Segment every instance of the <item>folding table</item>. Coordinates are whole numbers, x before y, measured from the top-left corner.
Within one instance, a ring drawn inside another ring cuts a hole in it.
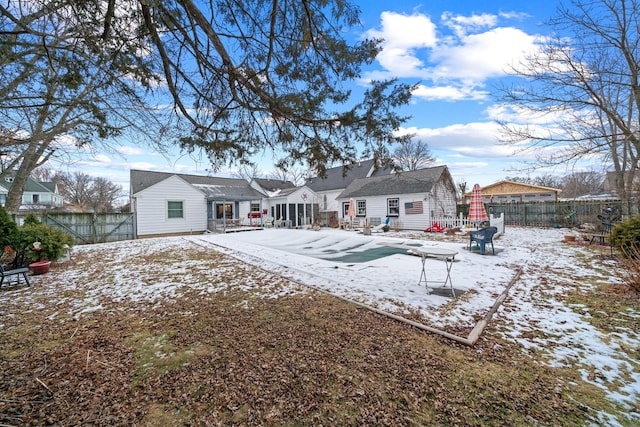
[[[455,297],[455,292],[452,283],[450,275],[452,265],[458,252],[453,250],[435,247],[412,247],[411,251],[420,256],[422,264],[422,270],[418,286],[424,282],[428,294],[430,291],[428,284],[425,262],[427,258],[433,258],[441,260],[445,262],[446,270],[447,273],[444,282],[434,281],[430,281],[433,283],[442,283],[445,288],[449,284],[453,297]]]

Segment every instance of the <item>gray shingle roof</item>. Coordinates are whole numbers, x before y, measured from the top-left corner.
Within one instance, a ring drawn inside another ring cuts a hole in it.
[[[24,185],[23,192],[44,193],[53,193],[54,191],[53,187],[49,188],[49,184],[53,185],[53,183],[43,183],[37,181],[31,177],[27,177]],[[9,190],[12,186],[14,182],[3,181],[3,187]]]
[[[292,182],[275,179],[261,178],[253,178],[253,182],[254,181],[261,186],[264,190],[273,192],[279,190],[289,188],[293,188],[296,186]]]
[[[326,169],[326,178],[317,177],[309,178],[305,183],[313,192],[344,189],[356,179],[365,178],[371,170],[374,164],[374,159],[368,159],[352,165],[346,172],[346,176],[343,176],[344,171],[342,166]],[[372,173],[372,176],[376,176],[389,175],[392,170],[380,168]]]
[[[259,192],[252,188],[247,181],[243,179],[215,177],[151,171],[131,170],[130,177],[131,193],[135,194],[160,182],[172,176],[177,176],[189,183],[204,193],[208,199],[249,200],[259,200],[263,197]]]
[[[428,193],[447,170],[447,166],[436,166],[438,167],[427,168],[414,171],[405,171],[397,174],[382,176],[377,176],[355,180],[336,198],[344,198],[387,195],[393,195],[419,193]]]

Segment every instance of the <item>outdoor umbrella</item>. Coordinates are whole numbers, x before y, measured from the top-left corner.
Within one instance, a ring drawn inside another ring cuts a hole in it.
[[[473,188],[471,198],[468,217],[469,221],[477,226],[482,222],[489,219],[485,209],[481,191],[479,184],[475,184]]]
[[[353,217],[355,216],[355,206],[353,198],[352,197],[349,201],[348,207],[347,214],[350,218],[350,223],[351,225],[353,221]]]

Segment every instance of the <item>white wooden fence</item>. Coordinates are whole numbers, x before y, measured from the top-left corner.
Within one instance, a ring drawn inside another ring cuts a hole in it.
[[[449,228],[476,228],[477,225],[470,222],[467,216],[466,218],[463,213],[460,213],[458,217],[436,217],[432,218],[434,222],[436,222],[441,226]],[[497,216],[491,213],[489,221],[491,226],[494,226],[498,228],[497,234],[503,234],[505,229],[504,213],[501,213]]]

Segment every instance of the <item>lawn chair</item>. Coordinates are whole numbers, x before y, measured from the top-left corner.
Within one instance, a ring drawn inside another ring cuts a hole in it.
[[[493,243],[493,237],[498,231],[497,227],[488,227],[475,231],[471,231],[470,234],[469,250],[471,250],[471,246],[474,241],[479,245],[481,255],[485,255],[485,249],[487,244],[490,243],[492,248],[492,252],[495,256],[495,251]]]
[[[371,231],[374,232],[384,232],[389,230],[390,217],[386,217],[386,218],[385,222],[371,228]]]

